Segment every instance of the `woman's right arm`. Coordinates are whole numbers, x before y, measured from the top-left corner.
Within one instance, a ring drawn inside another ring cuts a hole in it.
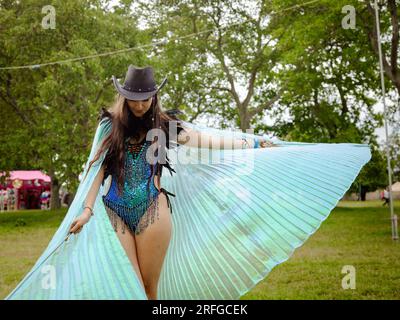
[[[104,164],[103,164],[95,178],[93,183],[87,195],[84,203],[84,207],[89,207],[93,209],[95,201],[98,195],[99,189],[104,177]],[[71,225],[70,229],[70,233],[79,233],[84,224],[85,224],[89,221],[92,214],[91,210],[89,208],[85,208],[80,216],[75,219]]]

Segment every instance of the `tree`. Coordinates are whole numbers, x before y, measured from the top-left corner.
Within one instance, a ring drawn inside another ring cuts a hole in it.
[[[381,32],[383,36],[382,39],[383,44],[382,48],[383,64],[384,73],[391,83],[396,89],[400,96],[400,74],[398,69],[399,59],[399,18],[400,8],[398,2],[395,0],[387,0],[385,1],[379,1],[378,5],[380,12],[380,18],[382,22],[380,26]],[[374,1],[364,0],[364,5],[359,16],[360,18],[361,24],[365,31],[367,39],[369,40],[371,50],[377,60],[379,56],[377,26],[375,14]],[[385,39],[390,39],[387,41],[383,40]]]
[[[7,169],[34,169],[41,168],[52,178],[52,208],[58,207],[58,187],[65,182],[71,191],[78,185],[78,176],[87,157],[96,124],[97,116],[101,106],[112,101],[114,89],[110,80],[112,74],[122,77],[127,66],[133,61],[139,63],[147,61],[144,54],[136,51],[121,54],[48,65],[38,68],[12,69],[0,70],[0,104],[4,121],[2,130],[7,133],[0,139],[0,152],[8,157],[1,157],[1,167]],[[121,12],[117,14],[103,8],[111,1],[83,1],[77,0],[52,2],[56,13],[56,29],[45,29],[42,25],[43,14],[42,9],[49,2],[36,0],[18,1],[8,1],[1,2],[0,16],[0,65],[5,66],[34,65],[44,62],[70,59],[135,46],[142,36],[133,21]]]
[[[371,159],[363,168],[355,181],[352,185],[349,191],[354,192],[360,193],[360,199],[364,201],[367,192],[374,191],[379,188],[383,188],[387,186],[387,182],[386,159],[383,151],[376,147],[372,145],[371,152],[372,150],[372,155]]]
[[[266,1],[249,2],[248,6],[241,1],[169,1],[141,2],[136,14],[144,17],[153,26],[158,25],[155,37],[159,39],[167,38],[169,42],[165,45],[162,52],[169,67],[173,67],[186,84],[179,83],[187,93],[186,110],[191,121],[204,115],[208,115],[218,119],[220,127],[227,127],[229,122],[243,130],[249,129],[251,124],[276,102],[282,94],[274,69],[278,66],[279,51],[274,47],[274,40],[283,34],[284,29],[275,30],[273,26],[267,23],[270,10]],[[195,36],[187,36],[192,33],[200,33]],[[184,41],[176,38],[184,36]],[[242,93],[239,87],[246,88]],[[173,56],[167,54],[174,50]],[[185,58],[180,54],[182,50]]]

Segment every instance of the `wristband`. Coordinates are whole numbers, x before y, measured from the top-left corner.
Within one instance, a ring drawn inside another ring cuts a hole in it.
[[[91,207],[87,206],[86,206],[82,209],[89,208],[90,209],[91,215],[91,216],[95,215],[93,213],[93,209]]]
[[[259,140],[257,139],[255,139],[254,148],[259,148]]]

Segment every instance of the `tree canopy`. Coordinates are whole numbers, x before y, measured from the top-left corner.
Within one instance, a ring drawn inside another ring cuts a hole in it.
[[[55,189],[63,183],[71,190],[76,190],[78,178],[88,154],[101,107],[110,105],[116,95],[110,76],[124,77],[128,64],[154,66],[157,80],[169,77],[161,98],[164,109],[177,108],[183,111],[187,121],[206,121],[209,125],[224,128],[254,129],[256,133],[271,132],[287,140],[317,142],[341,142],[368,143],[374,148],[373,157],[353,186],[363,184],[372,190],[387,184],[382,148],[378,144],[375,129],[383,125],[383,115],[373,107],[381,98],[376,30],[372,1],[324,0],[309,2],[296,0],[250,1],[237,0],[127,1],[73,0],[68,1],[54,0],[49,9],[48,2],[41,0],[5,0],[0,3],[0,68],[0,105],[2,124],[0,131],[0,170],[40,169],[50,175]],[[381,1],[380,10],[384,57],[385,83],[391,97],[398,97],[400,92],[400,76],[398,72],[399,4],[394,0]],[[395,131],[392,140],[393,166],[399,168],[399,138]],[[390,120],[394,121],[399,105],[395,99],[389,102]],[[3,68],[30,65],[25,68]]]

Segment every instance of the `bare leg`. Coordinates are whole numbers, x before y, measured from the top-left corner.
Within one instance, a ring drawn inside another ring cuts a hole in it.
[[[115,217],[118,221],[117,222],[117,234],[120,241],[122,245],[125,250],[128,257],[131,262],[142,285],[143,289],[145,288],[139,266],[138,262],[136,244],[136,240],[134,236],[130,230],[120,217],[116,215]],[[125,232],[123,234],[122,231],[124,228]]]
[[[170,241],[172,230],[172,224],[170,210],[167,203],[167,199],[165,193],[159,193],[159,219],[155,219],[154,223],[150,224],[139,234],[135,234],[138,258],[140,269],[141,270],[145,289],[149,300],[157,300],[157,287],[162,267]]]

